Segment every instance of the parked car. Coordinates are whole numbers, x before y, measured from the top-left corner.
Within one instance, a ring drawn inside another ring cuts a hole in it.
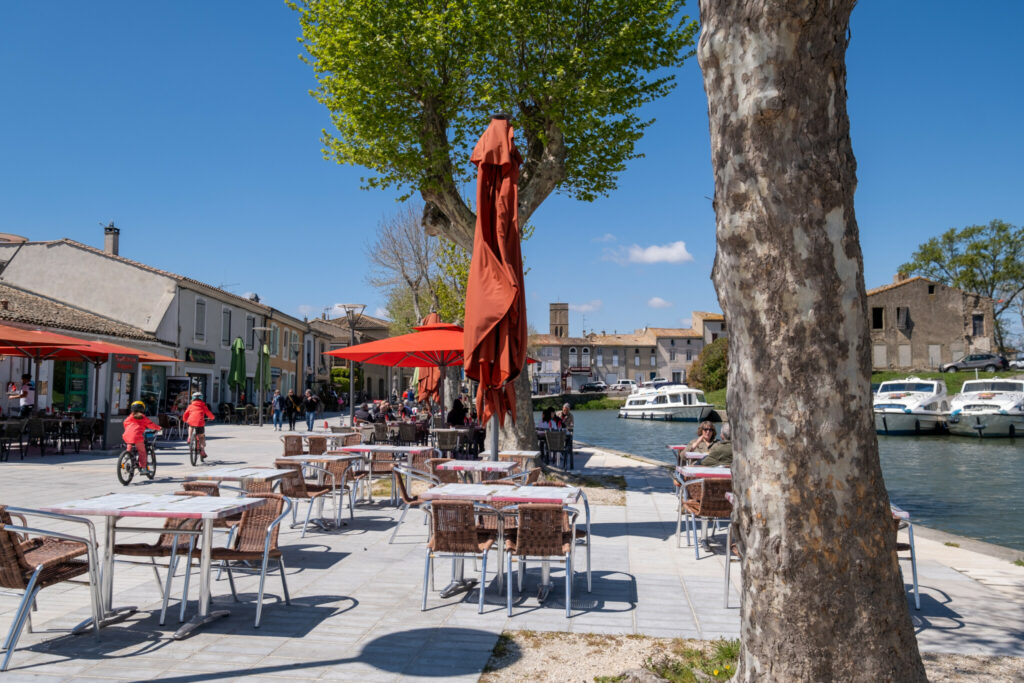
[[[1009,367],[1016,369],[1024,369],[1024,352],[1018,352],[1012,360],[1009,361]]]
[[[604,381],[596,381],[594,382],[585,382],[580,388],[579,392],[602,392],[607,391],[608,387]]]
[[[1009,364],[1006,358],[995,354],[983,353],[969,354],[956,361],[944,365],[940,368],[942,372],[954,372],[977,368],[982,369],[987,372],[994,372],[998,370],[1005,370],[1009,368]]]
[[[623,391],[630,392],[634,390],[636,386],[635,381],[626,379],[627,380],[620,380],[612,384],[608,389],[608,391],[615,392]]]

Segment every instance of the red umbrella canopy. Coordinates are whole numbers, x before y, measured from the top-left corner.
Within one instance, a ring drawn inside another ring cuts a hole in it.
[[[441,377],[441,371],[439,367],[429,367],[421,370],[417,387],[417,401],[439,403],[440,399],[439,388]],[[432,326],[440,323],[440,316],[435,312],[430,312],[421,322],[421,326]]]
[[[444,323],[434,323],[416,327],[416,332],[326,352],[324,354],[357,362],[396,367],[446,367],[463,365],[463,328],[456,325]]]
[[[521,157],[513,141],[514,131],[505,118],[494,117],[475,148],[470,160],[478,166],[477,213],[472,258],[467,286],[465,326],[465,374],[480,383],[477,398],[477,412],[484,423],[495,413],[503,425],[506,412],[516,419],[514,381],[526,366],[527,326],[518,213],[518,182]]]

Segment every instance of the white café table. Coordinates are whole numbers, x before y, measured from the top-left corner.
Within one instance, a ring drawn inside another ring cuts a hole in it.
[[[732,475],[731,468],[722,466],[698,466],[688,465],[686,466],[677,466],[676,471],[685,479],[731,479]]]
[[[185,496],[126,493],[112,494],[41,507],[46,511],[64,514],[107,517],[101,581],[101,595],[105,624],[119,622],[137,609],[133,607],[113,609],[112,604],[114,561],[113,552],[118,519],[125,517],[168,519],[202,519],[201,531],[175,531],[179,535],[201,535],[200,588],[199,613],[175,632],[174,639],[181,639],[202,625],[229,614],[228,610],[209,611],[211,553],[213,524],[215,520],[235,515],[265,503],[261,498],[229,498],[202,496]],[[163,533],[163,529],[122,527],[121,531]]]
[[[191,471],[185,475],[185,479],[192,481],[197,480],[218,482],[223,481],[237,481],[246,489],[249,483],[274,481],[283,477],[288,471],[271,468],[243,467],[236,466],[197,471]]]
[[[570,486],[559,487],[490,485],[484,484],[446,484],[430,488],[419,494],[423,500],[458,500],[478,502],[529,503],[567,505],[577,502],[582,498],[584,504],[587,536],[588,592],[591,588],[590,581],[590,516],[589,503],[581,488]],[[474,583],[464,579],[461,560],[454,560],[452,582],[439,594],[444,599],[459,592],[469,590]],[[542,602],[550,590],[549,572],[551,564],[547,561],[542,561],[542,583],[538,597]]]
[[[513,468],[518,467],[518,463],[513,461],[467,460],[450,460],[437,465],[437,469],[443,471],[452,471],[460,473],[464,479],[470,480],[475,476],[482,476],[482,473],[499,473],[507,476]]]
[[[677,457],[677,461],[682,459],[699,461],[706,457],[708,454],[695,451],[688,451],[688,444],[677,444],[675,445],[669,445],[668,448],[674,451]]]

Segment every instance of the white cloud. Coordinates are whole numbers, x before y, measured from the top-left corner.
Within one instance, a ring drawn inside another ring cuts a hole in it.
[[[596,299],[585,303],[579,304],[570,304],[569,309],[576,312],[581,312],[583,313],[597,311],[602,307],[603,303],[600,299]]]
[[[387,310],[383,307],[379,307],[375,309],[374,316],[380,318],[387,318],[388,314]]]
[[[635,244],[628,247],[621,247],[617,249],[606,249],[603,258],[622,264],[631,263],[651,264],[658,263],[681,263],[693,261],[693,257],[688,251],[684,241],[678,241],[663,245],[653,245],[645,247]]]
[[[660,297],[655,296],[648,300],[647,305],[653,308],[668,308],[672,306],[672,303]]]
[[[681,318],[680,323],[683,328],[692,328],[692,318]]]
[[[316,310],[316,307],[311,305],[307,305],[299,305],[297,308],[298,313],[303,316],[308,316]]]
[[[593,242],[612,242],[616,241],[616,237],[610,233],[606,233],[602,235],[592,239]]]

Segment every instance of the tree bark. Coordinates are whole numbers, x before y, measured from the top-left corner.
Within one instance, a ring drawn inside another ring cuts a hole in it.
[[[870,353],[862,258],[853,207],[856,178],[846,105],[845,54],[852,0],[814,1],[700,0],[702,30],[698,54],[708,96],[717,230],[717,253],[712,275],[730,331],[728,402],[737,457],[734,464],[735,520],[742,559],[741,654],[735,681],[773,680],[926,681],[896,558],[894,529],[880,467],[869,393]]]

